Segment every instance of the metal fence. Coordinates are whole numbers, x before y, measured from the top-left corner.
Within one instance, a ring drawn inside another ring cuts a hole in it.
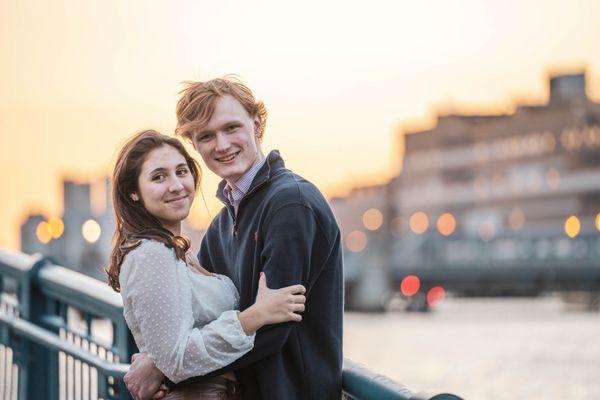
[[[0,282],[1,286],[0,325],[0,398],[9,400],[35,399],[86,400],[130,398],[122,379],[128,368],[127,362],[136,349],[122,315],[122,304],[120,296],[101,282],[63,267],[53,265],[49,259],[1,250],[0,255]]]
[[[121,297],[105,284],[77,272],[53,264],[49,259],[0,249],[0,399],[13,400],[37,399],[70,400],[131,399],[122,379],[128,368],[128,362],[137,349],[123,317]],[[404,386],[345,359],[343,377],[343,398],[354,400],[373,400],[377,399],[406,400],[428,399],[451,400],[459,397],[443,394],[432,396],[414,394]]]

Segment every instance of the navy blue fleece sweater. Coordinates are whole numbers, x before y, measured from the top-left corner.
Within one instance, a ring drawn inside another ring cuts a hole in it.
[[[340,399],[342,371],[343,271],[340,231],[330,207],[318,189],[311,183],[287,169],[278,151],[272,151],[239,205],[238,214],[234,216],[233,208],[221,193],[225,182],[221,182],[217,194],[225,206],[212,222],[203,240],[199,258],[202,266],[211,271],[229,276],[240,292],[240,309],[243,310],[253,304],[256,296],[259,273],[265,271],[269,287],[276,288],[301,283],[307,287],[307,302],[302,321],[266,326],[257,332],[254,349],[232,364],[209,375],[213,376],[229,371],[235,371],[241,386],[243,400],[264,399]]]

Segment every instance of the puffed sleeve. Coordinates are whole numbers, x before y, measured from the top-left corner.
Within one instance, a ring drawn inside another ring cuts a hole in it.
[[[144,241],[140,246],[127,255],[123,264],[120,278],[124,300],[128,302],[140,337],[136,337],[136,330],[132,330],[135,340],[152,359],[165,376],[175,383],[182,381],[190,377],[203,375],[229,364],[249,351],[253,347],[254,335],[248,336],[243,330],[236,310],[225,311],[216,319],[200,328],[194,326],[191,283],[188,277],[185,265],[176,258],[175,253],[160,242]]]

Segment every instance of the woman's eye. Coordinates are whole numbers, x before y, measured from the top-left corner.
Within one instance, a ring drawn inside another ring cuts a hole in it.
[[[177,172],[179,176],[183,176],[187,175],[188,171],[189,172],[187,168],[181,168],[183,169],[179,169]]]
[[[232,132],[236,130],[238,126],[236,125],[231,125],[226,128],[226,129],[228,132]]]
[[[158,175],[156,175],[152,177],[152,181],[159,181],[163,179],[164,177],[164,175],[160,174]]]

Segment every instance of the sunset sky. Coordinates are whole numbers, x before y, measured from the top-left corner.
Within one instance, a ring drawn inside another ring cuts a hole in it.
[[[4,175],[0,209],[0,247],[19,248],[19,226],[30,212],[62,215],[61,179],[95,180],[109,173],[117,150],[128,136],[147,127],[171,134],[175,125],[174,109],[181,81],[206,79],[231,73],[239,75],[266,104],[270,112],[263,150],[280,149],[289,167],[318,185],[326,195],[342,194],[353,186],[384,181],[398,171],[400,161],[399,132],[431,126],[437,112],[510,112],[517,102],[545,102],[547,72],[587,69],[589,96],[600,101],[600,2],[569,0],[370,1],[182,1],[0,0],[0,167]],[[202,186],[213,216],[220,206],[213,200],[217,179],[206,170]],[[203,206],[195,205],[192,221],[200,226],[210,218]]]

